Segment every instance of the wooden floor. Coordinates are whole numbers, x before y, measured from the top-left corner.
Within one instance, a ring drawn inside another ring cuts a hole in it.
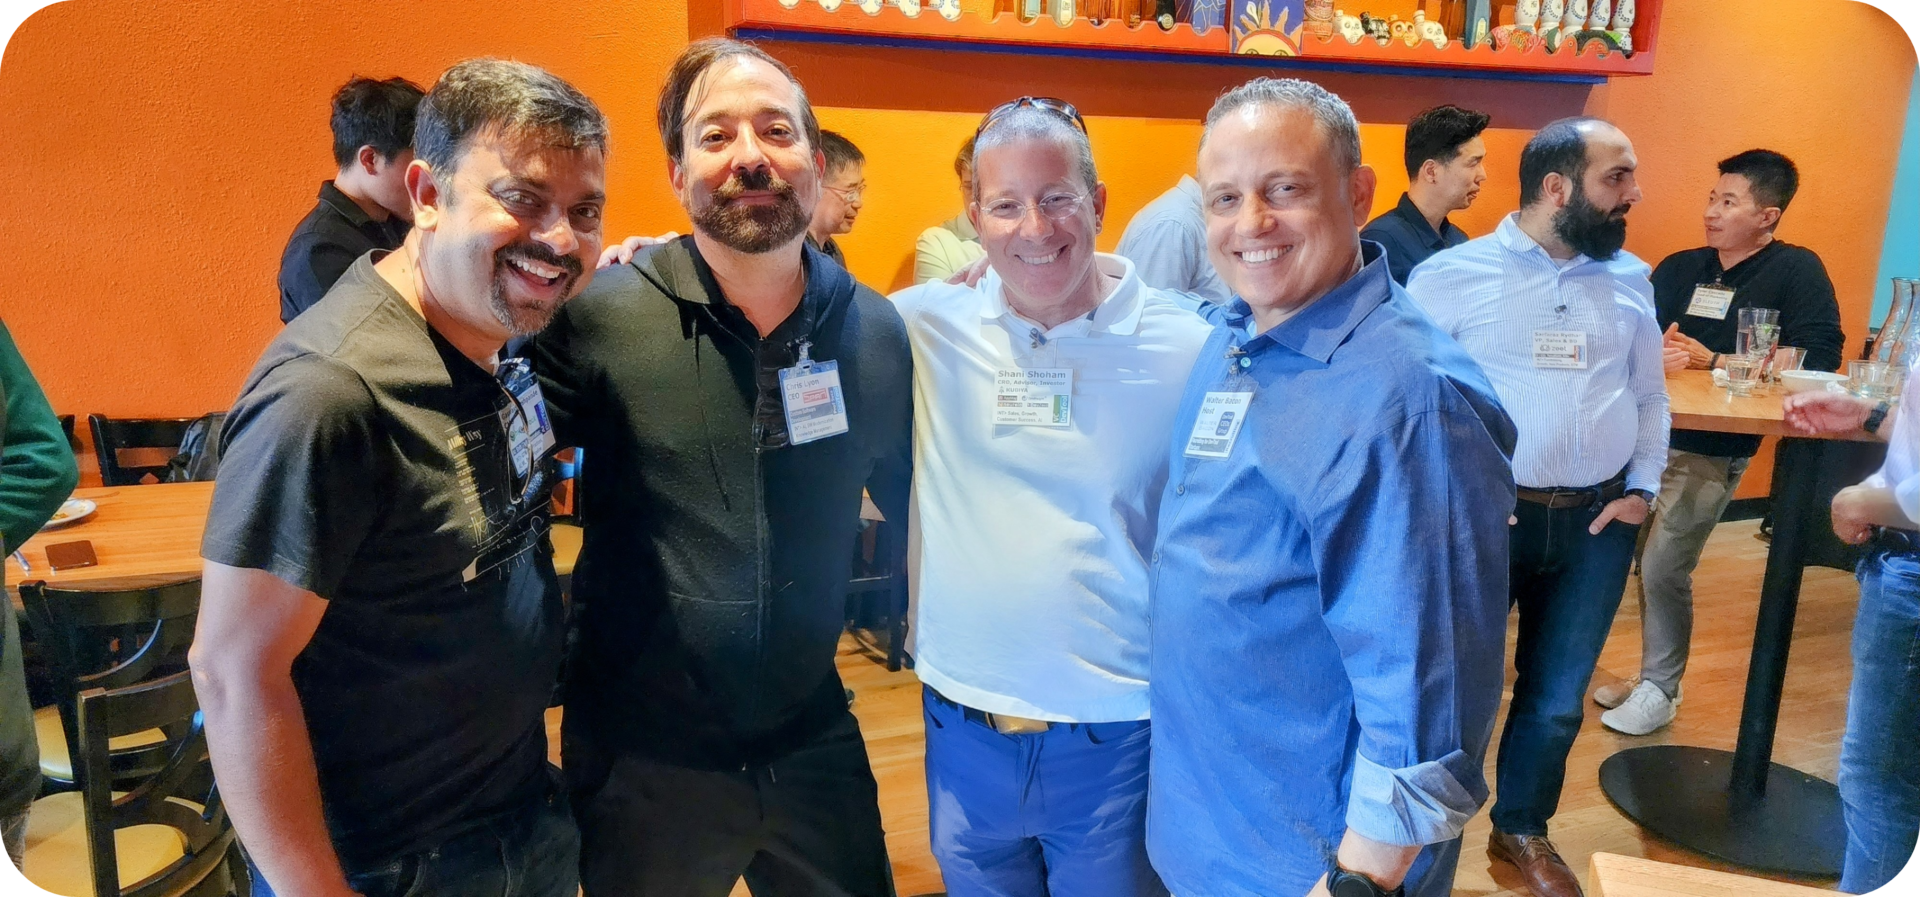
[[[1596,783],[1599,764],[1616,750],[1635,745],[1672,743],[1731,749],[1735,738],[1767,545],[1756,539],[1757,521],[1721,524],[1712,538],[1696,578],[1696,632],[1681,714],[1671,728],[1637,739],[1602,728],[1593,704],[1569,761],[1566,788],[1551,830],[1555,841],[1585,885],[1591,853],[1601,851],[1711,868],[1727,868],[1652,839],[1610,805]],[[899,892],[904,897],[940,892],[940,877],[928,850],[919,685],[910,672],[891,673],[844,641],[838,667],[856,697],[854,709],[861,722],[880,787],[880,801]],[[1858,589],[1849,573],[1814,567],[1806,572],[1773,759],[1829,781],[1835,776],[1849,678],[1848,641]],[[1469,824],[1454,893],[1474,897],[1525,896],[1514,877],[1492,868],[1483,851],[1489,825],[1484,811]],[[1597,686],[1638,671],[1640,629],[1636,580],[1629,587],[1592,685]],[[557,763],[558,710],[549,719]],[[1494,757],[1489,753],[1486,775],[1493,780]],[[1806,881],[1812,885],[1832,886],[1832,881]]]

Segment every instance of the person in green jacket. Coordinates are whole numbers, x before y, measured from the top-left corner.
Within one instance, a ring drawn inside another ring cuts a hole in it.
[[[78,472],[74,456],[46,397],[19,352],[4,322],[0,322],[0,544],[10,556],[52,516],[78,483]],[[11,600],[0,599],[0,842],[16,867],[23,863],[28,810],[40,787],[39,755],[25,683],[18,626]]]

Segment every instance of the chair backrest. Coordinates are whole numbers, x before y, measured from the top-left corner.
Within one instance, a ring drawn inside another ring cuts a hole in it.
[[[56,588],[38,580],[23,582],[18,588],[36,641],[45,647],[53,665],[56,683],[55,699],[69,746],[77,744],[79,694],[90,689],[117,689],[186,669],[186,653],[191,644],[200,598],[200,580],[136,589],[98,591]],[[165,760],[164,746],[128,749],[115,754],[115,774],[121,778],[149,774]]]
[[[63,434],[72,450],[76,452],[80,451],[81,445],[76,432],[76,417],[72,414],[60,414],[57,418]]]
[[[187,429],[197,418],[133,418],[115,419],[92,413],[89,421],[103,484],[107,486],[140,485],[150,474],[156,483],[165,478],[168,460],[177,452]],[[121,463],[122,452],[137,452],[147,450],[149,463]]]
[[[79,735],[73,763],[81,791],[95,897],[180,897],[187,894],[226,893],[231,887],[234,833],[215,786],[204,732],[189,672],[182,671],[116,688],[90,688],[77,696]],[[185,847],[180,859],[122,890],[114,834],[117,829],[150,824],[165,825],[179,832]],[[166,761],[116,799],[116,777],[109,739],[154,729],[166,732]]]

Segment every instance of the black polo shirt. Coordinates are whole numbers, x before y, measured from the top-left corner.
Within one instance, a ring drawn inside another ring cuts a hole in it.
[[[1413,268],[1438,251],[1465,243],[1469,239],[1467,234],[1444,218],[1441,229],[1436,233],[1407,193],[1403,193],[1397,206],[1371,221],[1361,232],[1362,238],[1378,242],[1386,247],[1389,272],[1394,281],[1404,286]]]
[[[375,249],[391,250],[400,246],[411,226],[397,217],[377,222],[329,180],[322,183],[316,206],[300,221],[283,252],[278,280],[281,299],[281,318],[284,324],[318,301],[340,278],[356,259]]]
[[[1658,323],[1662,330],[1678,321],[1680,332],[1723,354],[1734,351],[1739,309],[1751,307],[1778,309],[1781,331],[1779,345],[1805,349],[1805,369],[1834,372],[1840,365],[1844,341],[1834,288],[1818,255],[1806,248],[1776,240],[1730,269],[1722,270],[1717,250],[1705,247],[1675,253],[1662,261],[1652,274]],[[1722,457],[1750,457],[1759,449],[1760,436],[1674,430],[1669,444],[1674,449]],[[1736,291],[1724,319],[1687,314],[1696,286],[1717,282]]]

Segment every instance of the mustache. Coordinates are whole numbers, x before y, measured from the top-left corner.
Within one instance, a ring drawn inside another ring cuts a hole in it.
[[[574,257],[560,255],[545,245],[535,242],[524,242],[505,247],[496,254],[501,263],[505,263],[509,258],[519,258],[544,264],[559,268],[566,272],[570,279],[577,279],[584,271],[582,263]]]
[[[746,192],[772,192],[784,198],[792,199],[795,191],[794,186],[768,169],[755,169],[744,173],[736,172],[724,183],[714,190],[712,195],[717,204],[725,204],[738,199]]]

